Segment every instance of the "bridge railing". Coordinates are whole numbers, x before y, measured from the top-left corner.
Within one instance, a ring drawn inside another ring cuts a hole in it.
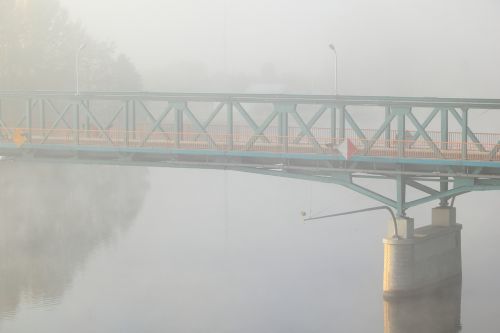
[[[348,96],[258,95],[107,93],[87,93],[77,96],[66,93],[19,92],[15,93],[0,93],[0,143],[32,149],[42,145],[63,145],[69,149],[81,146],[115,148],[146,148],[162,150],[208,150],[226,152],[290,153],[303,154],[306,159],[310,154],[333,156],[338,155],[337,145],[349,139],[358,148],[355,156],[494,161],[500,160],[500,134],[475,132],[471,126],[470,115],[474,112],[486,110],[500,110],[500,100],[482,100]]]
[[[4,128],[0,130],[0,144],[15,146],[19,149],[45,145],[50,146],[56,145],[69,147],[80,146],[86,146],[100,148],[145,148],[161,150],[187,150],[229,152],[256,152],[261,153],[294,154],[340,156],[338,146],[347,139],[357,148],[353,156],[389,157],[396,158],[423,159],[440,159],[459,160],[463,159],[462,153],[466,145],[467,160],[488,161],[500,161],[500,153],[490,156],[497,144],[481,142],[481,146],[473,142],[449,141],[445,142],[435,141],[436,146],[442,147],[438,150],[430,149],[426,141],[422,139],[414,140],[415,132],[408,131],[408,140],[398,140],[396,131],[391,132],[391,139],[387,140],[380,138],[373,143],[368,139],[360,139],[351,131],[346,131],[346,137],[319,136],[327,129],[317,129],[315,135],[315,142],[319,145],[314,145],[307,136],[297,141],[297,133],[301,133],[299,128],[293,129],[294,135],[290,136],[276,136],[277,128],[271,128],[263,135],[255,137],[252,132],[244,128],[236,128],[232,135],[225,134],[223,128],[215,126],[206,132],[194,131],[177,132],[170,130],[152,133],[145,129],[133,131],[126,131],[122,129],[112,128],[105,130],[82,129],[76,130],[72,129],[20,128]],[[493,141],[500,135],[485,133],[477,137],[486,137]],[[457,137],[461,134],[450,132],[450,138]],[[16,136],[21,136],[21,142],[16,142]],[[368,145],[372,145],[369,150],[365,150]],[[369,129],[365,133],[370,134]]]

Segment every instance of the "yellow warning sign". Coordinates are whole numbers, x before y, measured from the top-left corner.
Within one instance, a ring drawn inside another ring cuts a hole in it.
[[[12,137],[12,141],[19,147],[23,145],[27,140],[26,136],[25,135],[21,129],[17,128],[18,129],[15,129]]]

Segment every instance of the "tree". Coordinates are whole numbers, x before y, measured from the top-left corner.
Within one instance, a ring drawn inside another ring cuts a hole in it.
[[[141,89],[140,77],[132,63],[123,55],[117,54],[114,46],[108,43],[98,42],[89,37],[79,23],[72,22],[69,18],[67,12],[57,0],[46,0],[42,1],[32,0],[1,0],[0,5],[0,90],[74,90],[75,82],[75,58],[77,50],[85,42],[87,46],[81,56],[81,86],[83,90],[137,90]]]
[[[147,169],[132,168],[75,166],[20,163],[0,163],[0,233],[3,237],[0,246],[0,324],[4,314],[13,312],[27,294],[34,300],[53,299],[61,296],[89,255],[99,246],[106,243],[133,222],[142,204],[148,186]],[[74,65],[75,54],[81,43],[86,42],[87,46],[82,57],[82,88],[96,90],[135,90],[140,88],[140,79],[134,67],[125,56],[116,54],[112,45],[96,42],[87,36],[80,25],[72,22],[56,0],[0,0],[0,90],[74,90]],[[12,104],[11,107],[22,109],[22,105]]]

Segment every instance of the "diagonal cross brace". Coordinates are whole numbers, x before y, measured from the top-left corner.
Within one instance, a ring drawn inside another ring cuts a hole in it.
[[[470,139],[474,142],[479,150],[479,151],[484,152],[486,152],[487,151],[483,145],[481,143],[477,137],[472,131],[468,125],[467,127],[467,134]],[[463,121],[463,118],[460,116],[456,110],[457,109],[449,109],[449,110],[456,120],[460,123],[464,122]]]
[[[255,130],[253,136],[250,138],[245,147],[245,150],[250,150],[254,145],[259,138],[265,137],[263,133],[269,126],[279,113],[277,111],[273,111],[267,118],[261,126]]]
[[[146,114],[153,124],[154,124],[158,121],[157,120],[153,115],[149,109],[144,103],[142,100],[138,100],[139,103],[143,109],[146,113]],[[157,129],[161,130],[161,132],[167,140],[170,140],[170,138],[166,131],[163,128],[160,123],[160,125],[158,125]]]
[[[254,132],[257,132],[258,130],[258,126],[253,120],[243,107],[242,107],[240,103],[234,103],[234,105]],[[261,135],[261,137],[259,137],[267,143],[271,143],[269,139],[264,135]]]
[[[7,132],[7,135],[10,137],[12,137],[12,133],[11,129],[8,128],[3,121],[2,116],[1,118],[2,105],[3,107],[2,102],[2,100],[0,100],[0,127],[4,128]]]
[[[61,114],[55,106],[52,101],[47,99],[48,100],[45,100],[52,110],[59,116],[61,116]],[[73,128],[71,127],[73,126],[69,125],[67,121],[63,118],[61,119],[67,127],[69,129]]]
[[[367,139],[363,132],[354,120],[346,108],[344,111],[346,121],[349,123],[356,134],[362,141],[362,142],[365,147],[365,149],[368,145]]]
[[[363,152],[364,155],[368,154],[370,150],[375,144],[376,142],[380,137],[387,129],[396,115],[396,113],[392,112],[388,115],[390,116],[386,118],[384,122],[374,135],[369,141],[365,147],[365,149]]]
[[[500,149],[500,141],[498,141],[494,148],[492,150],[489,156],[489,161],[490,161],[494,160],[497,154]]]
[[[428,135],[426,131],[416,118],[411,110],[407,113],[407,116],[414,125],[415,126],[417,131],[424,139],[429,146],[434,152],[437,155],[442,159],[445,159],[444,155],[442,154],[440,150],[432,140],[430,136]]]
[[[90,106],[83,103],[82,102],[83,109],[84,109],[87,116],[94,122],[98,129],[101,134],[103,134],[107,141],[112,145],[114,145],[114,143],[113,141],[107,132],[100,123],[95,116],[90,110]]]
[[[328,108],[327,106],[323,105],[316,113],[307,123],[306,128],[310,130],[327,110]],[[305,135],[306,137],[306,133],[302,130],[294,140],[293,143],[295,144],[299,144],[303,138]]]
[[[44,137],[44,138],[41,142],[41,144],[43,144],[47,141],[50,136],[50,134],[54,131],[57,126],[68,112],[71,108],[73,106],[72,104],[68,104],[63,112],[61,113],[47,133]]]
[[[173,108],[172,106],[168,106],[163,112],[158,119],[156,119],[151,130],[146,135],[141,143],[140,147],[144,147],[147,142],[151,136],[157,129],[161,128],[161,126],[160,126],[165,117],[171,112]]]
[[[423,127],[425,131],[427,128],[434,119],[438,114],[440,110],[439,108],[435,108],[422,124],[422,128]],[[413,136],[412,141],[413,141],[410,145],[411,148],[419,138],[422,135],[418,132]]]
[[[110,129],[113,125],[113,124],[118,117],[125,108],[124,106],[121,106],[118,110],[114,115],[107,125],[104,127],[106,130]]]
[[[372,199],[380,202],[396,209],[398,205],[397,206],[397,202],[380,194],[373,191],[362,186],[355,184],[351,182],[350,183],[342,182],[337,182],[338,185],[341,185],[354,191],[368,197]]]
[[[204,127],[194,115],[187,105],[185,103],[180,110],[184,112],[191,121],[193,124],[197,129],[199,131],[205,136],[210,146],[215,147],[217,146],[211,135],[207,132],[206,127]]]
[[[430,195],[436,195],[440,193],[440,192],[430,187],[413,180],[409,179],[406,179],[406,184],[414,188]]]
[[[221,102],[208,118],[207,120],[201,123],[202,128],[205,130],[207,130],[210,125],[215,118],[224,107],[227,104],[223,102]],[[201,135],[201,134],[195,137],[195,140],[196,142]]]
[[[407,209],[413,207],[430,202],[438,200],[445,198],[449,198],[454,197],[474,191],[474,186],[466,186],[462,187],[455,188],[447,191],[442,192],[438,192],[432,195],[406,203],[404,204],[404,208]]]
[[[295,119],[297,123],[302,130],[302,131],[306,133],[306,135],[309,139],[310,143],[319,151],[320,151],[321,153],[322,149],[320,145],[305,123],[296,110],[294,110],[291,114]]]

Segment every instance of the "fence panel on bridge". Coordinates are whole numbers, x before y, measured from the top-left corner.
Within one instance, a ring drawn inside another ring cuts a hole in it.
[[[14,142],[16,134],[24,137],[23,145],[40,146],[85,146],[98,148],[140,148],[178,150],[288,154],[299,154],[306,159],[312,155],[339,156],[338,146],[348,139],[356,148],[355,156],[380,158],[491,161],[499,161],[500,133],[477,133],[470,123],[471,115],[484,110],[500,110],[500,101],[490,100],[429,99],[356,97],[248,95],[91,93],[79,95],[48,93],[0,93],[0,131],[3,145]]]

